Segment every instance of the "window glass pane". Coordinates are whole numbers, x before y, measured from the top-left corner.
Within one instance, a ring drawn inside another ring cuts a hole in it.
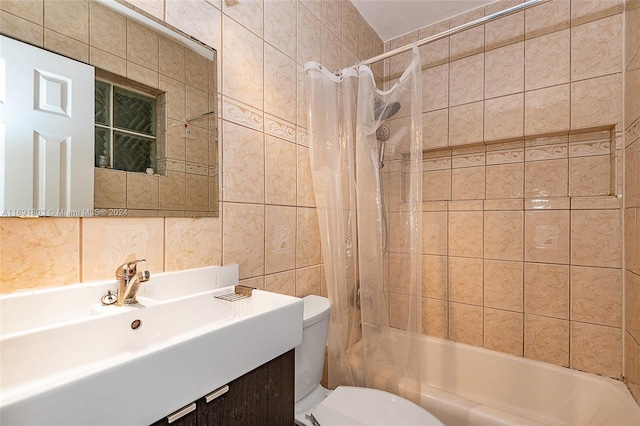
[[[115,86],[114,89],[114,127],[155,136],[155,114],[156,110],[155,105],[155,98],[146,96]]]
[[[114,169],[136,172],[145,172],[146,168],[151,167],[156,171],[156,147],[155,140],[131,135],[115,131],[114,134]]]
[[[95,80],[95,123],[109,125],[109,110],[110,84],[101,81]]]
[[[96,125],[95,130],[95,167],[104,167],[104,165],[99,162],[99,156],[107,157],[107,160],[110,155],[109,142],[109,129],[98,127]],[[109,161],[104,159],[103,159],[103,161]]]

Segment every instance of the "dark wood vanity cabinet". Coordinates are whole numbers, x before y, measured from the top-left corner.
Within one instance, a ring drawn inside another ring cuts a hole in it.
[[[246,426],[274,426],[283,425],[292,426],[294,419],[294,400],[295,364],[294,349],[270,361],[227,384],[228,390],[221,388],[221,395],[211,399],[216,395],[209,396],[209,403],[206,396],[196,401],[196,409],[192,411],[187,407],[188,414],[169,423],[169,416],[153,424],[152,426],[231,426],[239,425]]]

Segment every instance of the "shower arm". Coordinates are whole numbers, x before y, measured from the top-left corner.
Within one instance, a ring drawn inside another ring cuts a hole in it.
[[[411,50],[414,45],[421,46],[481,25],[499,18],[504,17],[543,3],[551,0],[530,0],[528,1],[495,13],[444,31],[435,35],[424,38],[415,42],[378,55],[366,60],[357,62],[353,67],[361,65],[369,65]]]

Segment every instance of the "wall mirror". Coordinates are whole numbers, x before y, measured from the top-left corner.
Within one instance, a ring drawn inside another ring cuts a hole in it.
[[[75,136],[71,144],[65,145],[66,136],[60,138],[60,132],[37,132],[32,129],[25,143],[34,147],[32,158],[16,156],[13,169],[23,171],[3,178],[0,196],[6,199],[12,191],[26,200],[15,205],[2,204],[2,216],[117,217],[218,216],[218,168],[216,51],[156,19],[139,13],[126,5],[115,1],[98,0],[89,2],[90,23],[87,40],[88,58],[74,57],[64,44],[45,44],[46,52],[68,60],[79,61],[94,69],[93,89],[82,95],[89,98],[94,114],[82,120],[90,123],[90,158],[83,156],[82,164],[70,153],[69,145],[76,147],[82,136]],[[32,98],[44,97],[45,109],[59,108],[66,101],[65,77],[43,71],[45,84]],[[91,190],[93,202],[87,206],[68,201],[76,195]],[[0,102],[3,112],[0,127],[13,128],[8,106]],[[47,182],[60,180],[59,189],[42,191]],[[85,169],[89,160],[89,175],[71,176],[71,171]],[[73,117],[80,115],[80,102],[74,101]],[[13,85],[11,74],[6,72],[6,87]],[[28,181],[32,188],[19,188],[20,181]],[[82,7],[82,2],[68,2],[69,7]],[[9,130],[3,137],[17,139]],[[53,111],[63,118],[66,111]],[[28,46],[44,51],[43,46]],[[17,38],[0,30],[12,40]]]

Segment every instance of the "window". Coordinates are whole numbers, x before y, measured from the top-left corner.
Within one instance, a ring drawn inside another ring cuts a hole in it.
[[[157,170],[156,140],[156,101],[154,97],[130,90],[104,81],[96,80],[95,85],[95,167],[104,167],[133,172],[145,172],[148,167]]]

